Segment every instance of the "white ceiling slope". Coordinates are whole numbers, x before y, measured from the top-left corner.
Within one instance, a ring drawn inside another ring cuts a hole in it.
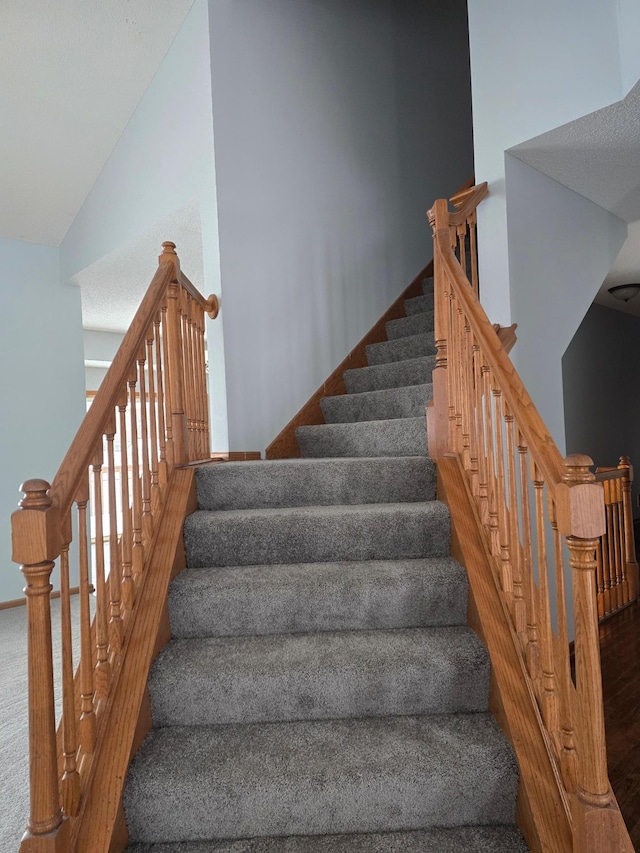
[[[194,0],[23,0],[0,0],[0,30],[2,37],[0,61],[0,236],[56,246],[60,243],[159,66]]]
[[[614,214],[628,223],[628,237],[594,300],[599,304],[628,313],[640,315],[640,296],[625,304],[609,294],[607,289],[615,285],[640,281],[640,81],[624,99],[509,149],[509,152],[534,168]]]

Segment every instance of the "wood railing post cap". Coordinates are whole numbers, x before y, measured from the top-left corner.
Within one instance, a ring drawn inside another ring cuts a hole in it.
[[[590,470],[593,465],[593,461],[589,456],[582,454],[573,454],[566,456],[563,462],[564,471],[563,474],[563,481],[569,483],[586,483],[595,481],[595,476]]]
[[[212,320],[216,319],[219,313],[220,306],[220,302],[218,297],[214,293],[207,298],[207,304],[205,309],[208,315]]]
[[[32,479],[24,482],[20,487],[25,495],[19,503],[20,508],[11,515],[12,531],[12,560],[23,565],[34,565],[55,560],[59,556],[61,549],[61,528],[58,508],[54,506],[51,498],[48,493],[50,486],[47,481],[40,479]]]

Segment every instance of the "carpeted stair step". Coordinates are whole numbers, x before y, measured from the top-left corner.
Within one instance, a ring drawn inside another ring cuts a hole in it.
[[[413,385],[402,388],[395,388],[329,397],[321,399],[322,412],[326,423],[349,423],[419,417],[424,415],[426,406],[434,394],[431,383],[420,385]]]
[[[177,638],[268,635],[284,633],[405,628],[465,624],[467,604],[467,578],[464,569],[449,557],[423,559],[263,565],[240,567],[186,569],[173,580],[169,594],[169,606],[172,634]]]
[[[407,337],[425,333],[433,334],[434,324],[434,318],[433,309],[429,312],[416,314],[394,320],[388,321],[385,325],[387,336],[389,340]]]
[[[427,456],[426,417],[417,417],[346,424],[327,424],[303,426],[296,429],[296,437],[303,457],[312,458],[336,457]]]
[[[427,356],[435,355],[435,347],[433,331],[428,333],[418,334],[407,337],[403,337],[366,346],[367,361],[369,366],[383,364]]]
[[[411,298],[404,301],[405,312],[407,316],[429,312],[433,312],[434,308],[433,297],[433,293],[430,294]]]
[[[429,500],[435,498],[435,465],[425,456],[411,457],[332,459],[294,459],[271,461],[253,461],[206,465],[199,468],[196,474],[197,490],[199,508],[205,510],[290,507],[315,505],[411,502]]]
[[[529,853],[520,831],[512,826],[468,826],[456,828],[443,828],[403,832],[335,835],[254,838],[241,840],[180,842],[164,844],[136,844],[128,846],[128,853]]]
[[[250,509],[213,512],[197,511],[186,519],[184,529],[187,564],[194,568],[219,566],[380,559],[403,559],[447,555],[449,548],[449,517],[447,508],[437,500],[423,503],[402,503],[268,509]]]
[[[123,798],[130,840],[143,842],[298,835],[405,830],[454,825],[513,824],[518,776],[512,750],[489,714],[396,717],[350,720],[159,728],[152,730],[131,764]]]
[[[435,355],[418,358],[344,371],[343,377],[348,394],[385,389],[405,387],[415,385],[420,385],[431,382],[432,372],[435,366],[436,359]]]
[[[187,726],[305,720],[361,718],[406,715],[468,713],[488,710],[489,664],[487,653],[475,634],[465,626],[385,631],[350,631],[252,637],[171,640],[155,661],[149,683],[154,726]]]

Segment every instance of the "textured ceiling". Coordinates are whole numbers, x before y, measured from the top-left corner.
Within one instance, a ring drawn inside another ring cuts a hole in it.
[[[640,281],[640,81],[623,100],[513,147],[509,152],[534,168],[628,222],[628,237],[595,298],[596,303],[627,313],[640,315],[640,295],[626,304],[614,298],[607,291],[614,285]]]
[[[3,39],[0,54],[0,236],[58,246],[65,234],[161,62],[194,0],[0,0],[0,30]]]
[[[199,290],[203,293],[203,259],[201,225],[198,202],[194,201],[161,221],[149,232],[102,258],[73,277],[71,281],[81,287],[83,325],[84,329],[97,329],[105,331],[122,332],[128,328],[157,268],[157,257],[162,250],[162,241],[169,240],[175,242],[183,271]]]

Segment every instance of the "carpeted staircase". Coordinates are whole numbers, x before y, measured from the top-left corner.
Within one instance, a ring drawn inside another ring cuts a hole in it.
[[[297,433],[303,459],[211,465],[197,471],[199,509],[184,524],[188,566],[171,584],[170,609],[173,638],[155,662],[149,685],[155,726],[132,763],[124,795],[132,853],[241,853],[517,853],[528,850],[514,824],[517,773],[511,749],[488,711],[489,662],[483,646],[466,624],[467,582],[464,570],[450,558],[448,509],[435,500],[435,468],[427,457],[425,413],[434,361],[432,281],[425,281],[423,297],[405,301],[407,317],[387,323],[389,341],[367,347],[369,367],[345,372],[348,395],[323,399],[324,425],[301,427]]]

